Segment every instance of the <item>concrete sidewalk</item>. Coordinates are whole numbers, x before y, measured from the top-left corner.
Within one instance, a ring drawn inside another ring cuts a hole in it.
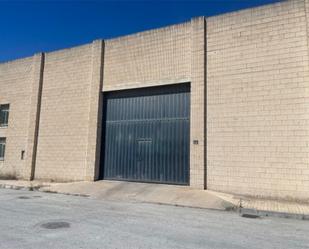
[[[237,208],[241,214],[247,214],[261,216],[273,216],[289,218],[293,218],[309,220],[309,202],[293,202],[281,200],[266,199],[249,197],[245,196],[239,196],[223,193],[208,190],[208,192],[226,201],[234,204]]]
[[[149,203],[154,203],[198,208],[222,210],[228,210],[236,208],[234,204],[206,191],[194,189],[184,186],[180,186],[157,184],[141,183],[118,181],[99,181],[95,182],[84,182],[64,183],[54,184],[43,187],[39,190],[43,191],[77,195],[81,195],[104,200],[125,201]]]
[[[37,190],[45,192],[49,192],[73,195],[86,196],[92,198],[106,200],[153,203],[200,208],[220,210],[239,210],[241,214],[248,214],[262,216],[271,216],[288,217],[302,219],[309,219],[309,203],[288,202],[284,201],[253,198],[238,196],[206,190],[199,190],[184,186],[180,186],[157,184],[139,183],[116,181],[78,182],[64,183],[59,183],[35,181],[18,181],[0,180],[0,187],[5,188],[20,189]]]
[[[68,183],[59,183],[35,181],[16,181],[0,180],[0,187],[5,188],[20,189],[37,190],[47,192],[66,194],[72,195],[85,196],[92,198],[106,200],[135,202],[152,203],[199,208],[222,210],[229,210],[236,209],[235,204],[216,195],[207,191],[194,189],[186,186],[181,186],[157,184],[141,183],[118,181],[74,182]]]

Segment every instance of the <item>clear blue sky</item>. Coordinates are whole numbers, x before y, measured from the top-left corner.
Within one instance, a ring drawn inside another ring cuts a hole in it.
[[[33,0],[35,1],[21,0],[17,1],[11,0],[0,0],[0,62],[6,61],[18,58],[29,56],[37,52],[46,52],[87,43],[99,38],[109,38],[186,21],[195,16],[209,16],[250,7],[271,3],[279,1],[273,0],[185,0],[180,1],[175,0],[157,1],[153,0],[137,1],[85,1],[55,1]]]

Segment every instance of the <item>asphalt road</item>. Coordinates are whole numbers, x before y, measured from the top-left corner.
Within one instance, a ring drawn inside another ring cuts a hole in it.
[[[150,204],[116,202],[96,200],[88,198],[47,193],[0,189],[0,248],[17,249],[37,249],[100,248],[208,248],[214,249],[235,248],[244,248],[248,249],[261,248],[265,249],[276,248],[280,249],[309,248],[309,221],[274,218],[264,218],[252,219],[240,217],[237,213]]]

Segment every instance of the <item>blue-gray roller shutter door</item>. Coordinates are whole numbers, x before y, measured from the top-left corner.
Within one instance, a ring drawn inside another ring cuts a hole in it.
[[[189,161],[190,105],[190,84],[179,84],[173,85],[121,91],[108,92],[104,94],[103,128],[101,162],[101,177],[105,179],[176,184],[189,185]]]

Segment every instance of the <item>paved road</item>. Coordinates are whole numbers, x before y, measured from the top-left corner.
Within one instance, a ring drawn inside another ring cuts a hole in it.
[[[19,249],[46,249],[53,248],[57,249],[80,248],[184,248],[209,248],[213,249],[236,248],[244,248],[248,249],[261,248],[265,249],[276,248],[280,249],[309,248],[309,221],[273,218],[253,219],[239,217],[236,213],[149,204],[102,201],[81,197],[26,191],[0,189],[0,248]],[[58,226],[63,226],[62,228],[54,229]]]

